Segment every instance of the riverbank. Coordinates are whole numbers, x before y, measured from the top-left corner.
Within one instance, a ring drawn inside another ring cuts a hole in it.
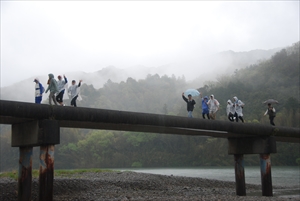
[[[261,189],[260,185],[246,185],[247,192],[248,196],[242,197],[235,195],[235,183],[197,178],[173,176],[156,175],[152,174],[129,172],[105,172],[101,173],[86,173],[55,177],[54,182],[54,200],[60,201],[87,200],[102,200],[113,201],[118,200],[122,201],[131,200],[163,200],[167,201],[182,200],[243,200],[247,201],[262,200],[300,200],[300,197],[295,195],[279,196],[274,193],[274,197],[263,197],[257,194],[261,194]],[[0,200],[5,201],[17,200],[17,181],[7,178],[0,178]],[[32,187],[32,200],[37,200],[38,196],[38,180],[33,178]],[[288,190],[284,187],[273,186],[274,192],[280,192]]]

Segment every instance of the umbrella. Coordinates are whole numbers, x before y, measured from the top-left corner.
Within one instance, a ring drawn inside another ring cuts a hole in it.
[[[186,96],[190,95],[189,94],[193,96],[199,96],[200,94],[198,90],[194,89],[189,89],[185,91],[184,94]]]
[[[264,100],[263,104],[270,104],[268,103],[274,104],[278,104],[280,103],[276,100],[272,99],[269,99],[265,101]]]

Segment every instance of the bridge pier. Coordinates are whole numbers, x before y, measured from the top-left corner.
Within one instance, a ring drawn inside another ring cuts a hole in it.
[[[244,158],[243,154],[234,154],[235,168],[235,172],[236,190],[236,195],[242,196],[246,196],[246,188],[245,181],[244,164]]]
[[[18,182],[18,200],[30,201],[31,199],[32,170],[32,159],[33,147],[20,147],[19,150],[19,163]]]
[[[18,201],[24,201],[31,200],[31,193],[32,171],[32,152],[33,146],[40,146],[40,162],[39,185],[39,200],[44,201],[53,201],[53,191],[54,169],[54,145],[59,144],[60,140],[60,130],[58,122],[54,120],[40,120],[38,121],[33,121],[22,123],[12,124],[12,147],[19,147],[20,153],[19,167],[18,184]]]
[[[54,170],[54,145],[46,145],[44,146],[40,146],[40,159],[39,178],[39,200],[44,201],[49,201],[53,200],[53,190]]]
[[[262,191],[262,195],[265,196],[273,196],[272,182],[271,171],[271,163],[270,154],[260,154],[260,163],[261,177]]]
[[[236,189],[236,195],[242,196],[246,196],[245,178],[244,169],[244,163],[243,154],[259,154],[260,156],[261,181],[262,185],[262,196],[273,196],[272,187],[271,170],[270,153],[276,153],[276,142],[274,137],[263,137],[259,138],[255,137],[247,137],[243,138],[228,138],[228,154],[234,154],[235,167]]]

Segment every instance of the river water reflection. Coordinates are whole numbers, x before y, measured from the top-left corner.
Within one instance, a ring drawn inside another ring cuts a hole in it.
[[[129,170],[136,172],[164,175],[184,176],[189,177],[195,177],[202,178],[219,180],[224,181],[235,181],[234,167],[199,167],[195,168],[143,168],[121,169],[117,169],[123,171]],[[290,188],[295,188],[300,189],[300,175],[299,166],[274,166],[271,168],[272,176],[272,180],[273,186],[282,186]],[[251,166],[249,167],[245,167],[245,176],[246,184],[261,184],[260,170],[260,166]]]

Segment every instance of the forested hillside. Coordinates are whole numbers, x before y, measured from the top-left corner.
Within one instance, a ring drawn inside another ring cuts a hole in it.
[[[271,98],[278,100],[280,104],[275,105],[277,112],[275,124],[279,126],[286,126],[299,127],[299,42],[293,46],[278,52],[270,59],[237,71],[233,74],[220,76],[217,82],[208,82],[203,86],[195,86],[191,83],[187,83],[184,77],[148,75],[146,79],[138,80],[128,78],[126,82],[116,83],[108,80],[104,87],[97,90],[91,85],[83,84],[81,88],[82,101],[77,103],[79,107],[86,107],[152,113],[181,116],[187,116],[186,104],[181,97],[181,93],[188,88],[196,88],[205,95],[214,94],[215,98],[221,103],[221,108],[217,115],[217,119],[227,121],[225,109],[227,100],[236,96],[245,103],[244,112],[245,123],[252,123],[269,124],[268,117],[263,116],[267,106],[261,103],[265,100]],[[233,165],[233,156],[227,155],[227,140],[203,137],[157,134],[96,130],[67,129],[61,128],[61,144],[56,146],[55,155],[55,168],[107,168],[112,167],[116,168],[135,167],[172,167],[195,166],[222,166]],[[1,171],[18,168],[18,148],[10,148],[10,130],[8,126],[1,126]],[[278,153],[271,156],[273,165],[295,165],[300,164],[299,144],[285,143],[277,143],[277,149]],[[246,165],[259,165],[259,155],[247,155],[245,159]],[[201,118],[201,100],[195,96],[196,106],[193,114],[195,118]],[[38,168],[38,156],[39,150],[35,149],[33,158],[34,168]]]
[[[208,94],[213,93],[223,106],[225,110],[227,100],[235,95],[246,104],[244,108],[244,115],[247,122],[254,122],[267,123],[268,119],[262,116],[263,113],[266,106],[262,105],[262,101],[272,98],[278,100],[280,104],[274,106],[279,111],[275,120],[278,126],[290,126],[299,127],[299,48],[299,42],[287,49],[283,49],[272,56],[270,60],[263,61],[256,65],[253,65],[237,71],[232,75],[226,75],[219,77],[218,82],[210,82],[199,90]]]

